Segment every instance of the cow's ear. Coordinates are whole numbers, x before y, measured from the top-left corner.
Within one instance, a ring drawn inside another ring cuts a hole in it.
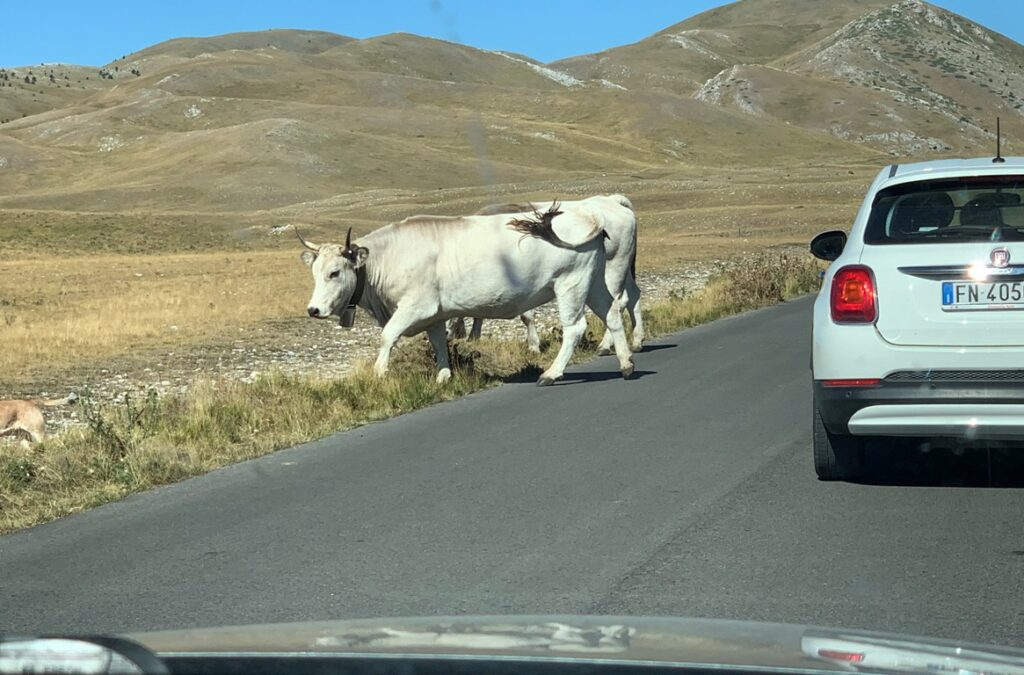
[[[369,255],[369,249],[365,247],[359,246],[353,251],[353,265],[355,269],[362,267],[365,263]]]
[[[316,254],[311,251],[303,251],[300,255],[301,260],[310,268],[316,259]]]

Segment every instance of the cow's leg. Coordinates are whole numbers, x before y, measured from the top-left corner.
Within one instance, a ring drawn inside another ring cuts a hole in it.
[[[562,377],[575,349],[587,326],[584,311],[586,289],[580,287],[577,281],[567,281],[563,276],[554,282],[554,289],[559,316],[562,327],[562,341],[559,351],[550,367],[540,377],[536,385],[543,386],[551,384]]]
[[[448,337],[453,339],[466,337],[465,319],[462,316],[451,320],[448,327]]]
[[[603,356],[610,355],[613,350],[613,335],[606,327],[601,341],[598,347],[597,352],[598,355]]]
[[[483,318],[474,318],[469,336],[469,340],[471,341],[480,340],[482,333]]]
[[[377,377],[383,377],[387,374],[389,366],[390,353],[400,334],[390,335],[386,333],[387,325],[382,331],[381,338],[381,346],[376,360],[373,367],[374,373]]]
[[[439,322],[427,328],[427,334],[435,353],[436,360],[438,371],[436,379],[437,383],[446,383],[451,377],[448,349],[448,345],[444,322]]]
[[[631,272],[627,272],[624,287],[618,299],[621,307],[625,307],[629,314],[633,328],[631,344],[631,348],[634,352],[641,351],[645,337],[645,332],[643,324],[642,311],[640,304],[640,291]],[[612,353],[613,343],[613,336],[607,329],[598,348],[598,355],[608,355]]]
[[[631,272],[627,277],[624,292],[626,298],[625,305],[631,319],[633,327],[631,346],[633,351],[641,351],[645,337],[645,332],[643,323],[642,310],[640,303],[640,290]]]
[[[591,285],[587,300],[587,306],[606,324],[606,332],[611,335],[614,348],[620,364],[620,369],[624,378],[630,377],[634,370],[634,365],[631,352],[625,336],[621,307],[604,284],[598,282]]]
[[[630,258],[632,254],[632,249],[622,249],[613,258],[606,261],[603,277],[605,282],[604,286],[611,297],[617,300],[616,305],[619,319],[621,323],[621,313],[624,303],[624,289],[629,272]],[[606,329],[598,348],[598,355],[606,355],[610,354],[614,345],[614,336]],[[602,313],[598,315],[604,320],[606,316]]]
[[[374,374],[382,378],[388,371],[391,350],[399,338],[407,332],[412,326],[430,320],[432,313],[425,314],[399,306],[383,328],[381,332],[381,345],[378,356],[374,364]],[[444,323],[440,322],[443,330]]]
[[[540,341],[536,326],[535,312],[530,310],[521,314],[520,318],[527,330],[527,343],[530,350],[535,353],[540,353]]]

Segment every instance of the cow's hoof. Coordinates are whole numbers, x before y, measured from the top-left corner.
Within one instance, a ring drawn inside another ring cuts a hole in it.
[[[631,346],[631,351],[635,353],[638,352],[642,351],[643,347],[643,343],[641,342],[634,342]]]
[[[607,356],[612,354],[612,348],[602,346],[598,348],[597,353],[598,356]]]
[[[439,371],[436,377],[436,383],[440,384],[444,384],[448,382],[451,378],[451,371],[448,369],[444,369]]]
[[[545,375],[542,375],[538,380],[536,384],[538,386],[549,386],[555,383],[555,379]]]
[[[633,374],[635,369],[635,365],[631,362],[628,366],[622,368],[621,372],[624,379],[630,378]]]

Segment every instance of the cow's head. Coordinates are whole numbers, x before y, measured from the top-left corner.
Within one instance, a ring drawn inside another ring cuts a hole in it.
[[[365,283],[365,271],[363,267],[369,254],[368,248],[351,244],[351,228],[349,228],[345,245],[329,244],[317,245],[307,241],[297,234],[303,245],[309,250],[302,251],[301,260],[311,268],[314,279],[314,289],[307,310],[310,317],[317,318],[338,317],[342,326],[349,327],[353,326],[355,307]]]

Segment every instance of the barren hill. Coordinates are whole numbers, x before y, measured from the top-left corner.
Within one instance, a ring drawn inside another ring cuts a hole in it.
[[[939,153],[980,154],[991,150],[995,116],[1003,116],[1011,141],[1024,133],[1019,93],[1024,82],[1024,47],[973,22],[918,0],[850,2],[838,0],[744,0],[703,13],[632,45],[552,64],[577,76],[596,77],[686,95],[760,118],[779,120],[900,155]]]
[[[493,196],[573,190],[589,179],[667,181],[679,176],[697,177],[721,170],[844,165],[859,174],[888,161],[888,155],[980,154],[991,151],[991,121],[1002,114],[1011,150],[1024,131],[1017,92],[1024,91],[1024,48],[996,33],[918,0],[740,0],[670,27],[638,43],[545,65],[525,57],[405,34],[358,39],[323,32],[282,30],[173,40],[118,58],[102,67],[40,66],[0,71],[0,199],[0,211],[24,224],[42,213],[174,214],[237,214],[260,221],[276,210],[316,219],[359,203],[447,204],[465,187]]]
[[[854,3],[847,0],[742,0],[703,13],[667,28],[639,42],[594,54],[578,56],[556,62],[551,65],[581,77],[605,78],[633,88],[662,89],[689,96],[699,89],[703,83],[727,67],[738,64],[763,64],[781,58],[819,40],[873,8],[887,6],[893,0],[870,0]]]

